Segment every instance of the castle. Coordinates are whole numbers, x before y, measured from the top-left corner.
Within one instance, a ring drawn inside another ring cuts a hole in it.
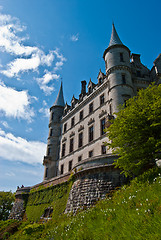
[[[97,78],[99,83],[95,84],[90,80],[86,87],[86,81],[81,81],[82,85],[81,92],[78,100],[73,95],[70,106],[64,103],[62,84],[55,102],[50,109],[49,132],[46,155],[43,160],[43,164],[45,168],[44,173],[44,178],[42,182],[31,187],[25,187],[17,189],[15,197],[16,197],[14,205],[10,214],[10,218],[22,220],[22,217],[25,211],[24,196],[28,196],[31,189],[39,189],[39,187],[48,187],[53,189],[61,183],[67,183],[72,171],[74,177],[66,205],[65,212],[75,212],[79,209],[88,207],[92,205],[100,199],[104,199],[109,192],[126,181],[124,175],[120,174],[120,170],[114,167],[113,163],[117,156],[112,154],[104,145],[104,142],[109,140],[103,130],[110,125],[110,120],[114,118],[120,104],[125,104],[128,99],[136,95],[138,90],[147,88],[150,83],[161,84],[161,54],[157,57],[151,70],[142,64],[140,58],[140,54],[131,54],[129,48],[122,43],[113,24],[110,42],[103,55],[106,72],[105,74],[100,71]],[[52,206],[48,203],[48,208],[44,211],[49,211]]]
[[[138,90],[147,88],[151,82],[160,83],[161,71],[161,55],[154,61],[154,65],[151,70],[142,64],[140,58],[140,54],[131,53],[128,47],[123,44],[119,37],[113,24],[110,42],[107,48],[104,52],[103,56],[105,63],[106,74],[105,74],[100,70],[97,78],[99,83],[95,84],[90,80],[86,88],[86,81],[82,81],[81,92],[78,99],[73,96],[71,102],[71,106],[64,102],[62,83],[56,101],[50,109],[49,132],[46,156],[44,157],[43,164],[45,168],[44,175],[44,182],[58,176],[64,176],[73,170],[77,171],[102,165],[111,165],[115,158],[106,148],[103,143],[104,142],[109,140],[103,130],[108,126],[110,119],[114,117],[114,113],[118,111],[118,106],[121,104],[125,104],[128,99],[136,95]]]

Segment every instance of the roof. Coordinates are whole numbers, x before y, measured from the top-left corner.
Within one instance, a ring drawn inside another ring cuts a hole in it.
[[[112,32],[110,42],[108,47],[115,45],[119,45],[117,44],[122,45],[123,45],[123,44],[120,39],[117,33],[113,22],[112,27]]]
[[[60,106],[64,107],[65,105],[63,93],[62,82],[61,83],[60,89],[55,102],[54,102],[53,106]]]

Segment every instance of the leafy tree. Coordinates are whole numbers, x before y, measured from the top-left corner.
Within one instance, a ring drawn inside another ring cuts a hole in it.
[[[7,192],[1,191],[0,194],[0,220],[7,220],[8,217],[11,209],[13,205],[14,201],[14,194],[11,192]]]
[[[161,85],[157,86],[153,84],[146,89],[139,91],[137,96],[128,100],[126,103],[126,106],[120,107],[120,111],[117,113],[112,125],[107,129],[106,129],[110,143],[106,143],[114,154],[118,154],[118,158],[115,163],[116,166],[122,169],[122,172],[127,176],[138,175],[145,171],[150,165],[155,163],[155,159],[159,157],[159,152],[161,152]]]

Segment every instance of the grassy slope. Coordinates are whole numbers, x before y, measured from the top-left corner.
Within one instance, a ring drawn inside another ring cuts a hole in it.
[[[134,179],[129,186],[123,186],[121,189],[114,192],[112,197],[108,196],[105,200],[99,202],[92,208],[79,213],[75,216],[62,214],[59,215],[55,213],[52,220],[45,224],[40,224],[36,223],[32,225],[27,222],[23,222],[18,231],[8,239],[52,239],[83,240],[87,239],[96,240],[110,239],[115,240],[127,239],[138,240],[156,240],[161,239],[161,197],[161,176],[160,171],[151,170],[138,179]]]

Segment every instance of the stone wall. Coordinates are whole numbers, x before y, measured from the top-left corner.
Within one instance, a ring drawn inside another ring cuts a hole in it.
[[[16,198],[13,206],[9,216],[9,219],[13,219],[20,220],[20,222],[23,218],[25,211],[25,201],[27,202],[28,195],[30,191],[30,187],[21,187],[23,188],[18,188],[16,192],[15,197]]]
[[[13,219],[20,220],[20,222],[23,218],[23,216],[25,212],[24,204],[24,200],[22,199],[16,199],[12,208],[11,212],[9,216],[9,219]]]
[[[75,212],[79,209],[83,209],[87,208],[96,203],[99,199],[104,199],[109,192],[119,186],[123,183],[125,182],[125,180],[124,176],[120,175],[120,171],[112,166],[111,167],[107,166],[108,167],[96,168],[95,168],[83,171],[76,174],[76,178],[77,178],[73,185],[69,195],[65,213],[71,212]]]

